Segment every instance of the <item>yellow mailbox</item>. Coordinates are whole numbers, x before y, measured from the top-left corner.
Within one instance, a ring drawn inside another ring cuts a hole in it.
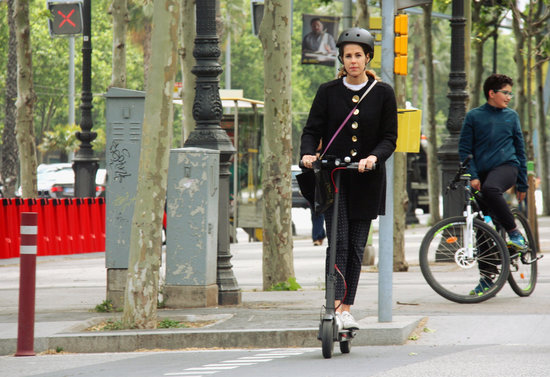
[[[398,109],[398,134],[396,152],[418,153],[420,148],[422,111],[419,109]]]

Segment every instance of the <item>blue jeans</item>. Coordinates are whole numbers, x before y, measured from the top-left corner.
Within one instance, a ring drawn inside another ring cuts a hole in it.
[[[322,214],[317,215],[315,214],[313,209],[311,209],[312,231],[312,237],[313,241],[322,240],[326,238],[326,234],[324,226],[324,215]]]

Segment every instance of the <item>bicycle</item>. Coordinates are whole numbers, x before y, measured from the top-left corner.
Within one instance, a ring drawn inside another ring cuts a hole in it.
[[[478,303],[494,297],[508,281],[515,293],[522,297],[530,295],[535,288],[537,276],[537,254],[536,242],[525,216],[517,209],[512,210],[518,226],[526,239],[526,250],[516,251],[505,243],[506,232],[498,222],[494,221],[494,227],[487,223],[490,219],[490,213],[483,213],[483,199],[480,193],[472,190],[469,184],[471,176],[466,173],[471,156],[460,165],[456,175],[448,184],[446,192],[463,187],[465,204],[463,216],[456,216],[443,219],[430,228],[422,241],[419,254],[419,262],[422,273],[428,284],[439,294],[446,299],[459,303]],[[483,292],[476,292],[471,289],[478,284],[483,288]]]

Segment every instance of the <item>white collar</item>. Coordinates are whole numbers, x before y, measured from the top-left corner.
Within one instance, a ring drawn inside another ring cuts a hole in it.
[[[354,91],[358,91],[365,87],[367,85],[368,81],[368,80],[363,83],[359,84],[351,84],[347,82],[346,77],[345,75],[343,78],[343,84],[348,88]]]

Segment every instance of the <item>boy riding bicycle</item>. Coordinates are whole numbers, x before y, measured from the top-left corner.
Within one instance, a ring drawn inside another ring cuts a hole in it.
[[[461,161],[465,160],[468,155],[474,156],[469,166],[471,177],[470,185],[472,189],[480,191],[492,214],[505,229],[509,237],[508,246],[518,251],[524,250],[526,246],[524,237],[518,230],[512,213],[503,195],[510,188],[515,185],[517,198],[520,203],[525,199],[527,188],[527,173],[525,147],[518,114],[514,110],[507,108],[512,96],[513,81],[510,77],[500,74],[493,74],[484,81],[483,89],[487,102],[483,105],[468,112],[463,123],[459,143],[459,153]],[[479,283],[469,294],[481,294],[491,286],[493,281],[488,277],[482,276]]]

